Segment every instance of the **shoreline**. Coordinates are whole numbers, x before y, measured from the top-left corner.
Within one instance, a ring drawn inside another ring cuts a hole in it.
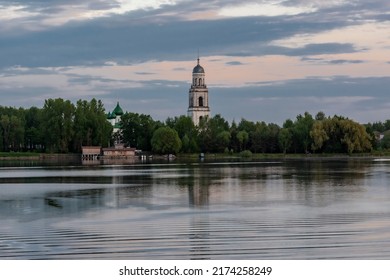
[[[55,160],[77,160],[81,158],[81,154],[47,154],[41,153],[37,154],[29,153],[0,153],[0,161],[43,161],[48,160],[46,161]]]
[[[346,154],[259,154],[253,154],[247,157],[236,154],[229,155],[221,153],[222,154],[205,154],[203,160],[243,160],[247,161],[256,160],[349,160],[358,159],[362,160],[375,159],[390,159],[390,154],[386,153],[374,153],[354,154],[350,155]],[[0,153],[0,161],[76,161],[81,160],[81,154],[46,154],[42,153],[38,154],[29,154],[21,153],[19,156],[18,153]],[[185,161],[188,160],[200,160],[199,154],[177,154],[173,160]],[[168,159],[168,157],[163,155],[153,155],[153,159],[159,160]],[[134,159],[138,158],[136,155]]]

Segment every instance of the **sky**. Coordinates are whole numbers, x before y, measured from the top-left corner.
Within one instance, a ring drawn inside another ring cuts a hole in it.
[[[313,115],[320,111],[330,116],[341,115],[362,123],[390,120],[390,2],[386,0],[263,0],[255,1],[211,0],[84,0],[0,0],[0,105],[29,108],[33,106],[42,107],[46,98],[63,98],[75,102],[80,99],[101,99],[110,112],[119,101],[124,111],[148,114],[156,120],[187,114],[189,90],[193,68],[199,53],[200,63],[205,68],[211,114],[219,114],[227,120],[238,122],[242,119],[281,124],[287,119],[293,119],[307,111]]]

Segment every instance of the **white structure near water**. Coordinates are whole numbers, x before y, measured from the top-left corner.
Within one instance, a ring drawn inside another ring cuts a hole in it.
[[[210,112],[208,96],[208,89],[205,83],[205,72],[203,67],[199,63],[199,57],[197,60],[197,64],[194,68],[192,74],[192,84],[189,90],[189,99],[188,116],[191,117],[195,125],[198,126],[202,118],[208,117],[210,116]]]
[[[121,127],[121,118],[123,114],[124,114],[122,109],[119,104],[119,102],[117,102],[117,104],[115,108],[112,112],[113,113],[109,112],[107,115],[107,120],[110,122],[113,127],[113,133],[120,131]]]

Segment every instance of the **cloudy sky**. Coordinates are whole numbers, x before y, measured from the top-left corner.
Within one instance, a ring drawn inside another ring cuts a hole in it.
[[[261,0],[255,1],[207,0],[0,0],[0,105],[28,108],[32,106],[42,107],[45,99],[59,97],[72,100],[97,98],[103,101],[108,111],[112,110],[118,100],[125,111],[150,114],[154,119],[164,120],[168,117],[186,114],[191,74],[199,51],[202,65],[205,69],[212,115],[220,114],[229,121],[243,118],[254,121],[274,122],[280,124],[285,120],[307,111],[313,114],[322,111],[329,115],[344,115],[362,123],[390,119],[390,2],[386,0]]]

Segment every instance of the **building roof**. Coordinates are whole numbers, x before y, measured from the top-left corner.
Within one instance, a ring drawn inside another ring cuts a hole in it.
[[[114,116],[120,116],[124,114],[122,109],[119,104],[119,102],[117,102],[117,104],[115,108],[112,113]]]
[[[107,119],[115,119],[115,117],[116,117],[114,113],[109,112],[107,115]]]
[[[205,73],[204,69],[199,63],[199,57],[197,61],[198,61],[198,62],[196,66],[194,67],[193,72],[194,73]]]

